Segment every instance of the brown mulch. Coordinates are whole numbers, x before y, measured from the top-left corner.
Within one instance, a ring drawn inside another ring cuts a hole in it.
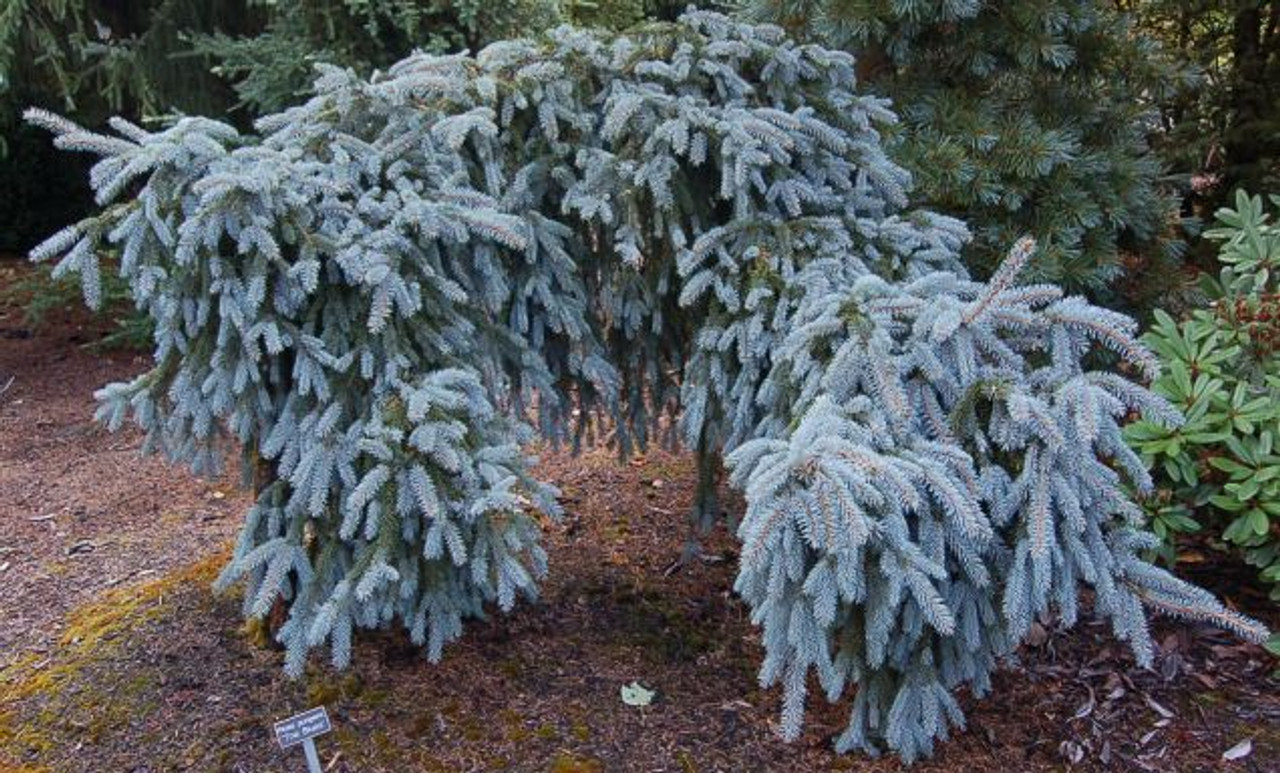
[[[96,352],[87,348],[111,328],[112,320],[95,317],[77,308],[51,316],[46,323],[32,330],[15,300],[0,301],[0,483],[0,611],[0,666],[24,653],[49,647],[59,622],[69,610],[110,587],[164,574],[233,536],[246,501],[233,480],[201,481],[154,458],[139,457],[140,433],[131,429],[112,435],[91,421],[94,408],[93,391],[106,383],[126,379],[146,368],[147,355],[134,352]],[[32,268],[14,259],[0,259],[0,296]]]
[[[248,643],[235,597],[214,598],[208,587],[217,562],[196,560],[225,549],[247,499],[226,481],[206,482],[136,454],[137,433],[106,434],[90,422],[93,389],[145,366],[136,355],[95,353],[80,346],[98,334],[93,321],[74,312],[37,331],[27,331],[15,309],[0,309],[0,388],[14,375],[14,384],[0,397],[0,652],[0,727],[0,771],[301,770],[301,752],[280,752],[271,735],[271,722],[317,704],[327,705],[335,731],[319,739],[322,762],[331,771],[435,770],[602,771],[899,770],[897,761],[831,753],[831,738],[843,728],[847,703],[829,707],[815,687],[805,734],[791,745],[775,737],[779,692],[757,687],[760,643],[743,604],[732,594],[736,542],[723,526],[703,541],[705,557],[668,574],[687,537],[686,513],[695,475],[686,457],[659,452],[620,463],[609,453],[545,454],[540,472],[564,491],[565,519],[546,527],[552,568],[541,601],[471,624],[438,665],[430,665],[399,632],[362,636],[349,671],[337,673],[319,655],[302,681],[283,678],[280,653]],[[1210,629],[1161,621],[1156,669],[1140,671],[1104,625],[1085,622],[1068,632],[1049,625],[997,679],[993,694],[980,701],[963,696],[969,726],[913,770],[1280,770],[1280,692],[1267,654]],[[623,705],[618,690],[634,680],[657,692],[653,705],[642,709]],[[1250,751],[1231,763],[1221,755],[1246,740]],[[1198,579],[1216,576],[1202,564]]]

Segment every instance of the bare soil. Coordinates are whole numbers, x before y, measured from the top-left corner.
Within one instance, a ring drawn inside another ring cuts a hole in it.
[[[229,480],[203,481],[153,458],[138,458],[138,433],[107,434],[91,422],[94,389],[145,369],[145,356],[89,351],[102,323],[72,310],[31,331],[13,306],[0,308],[0,390],[0,452],[0,771],[284,771],[304,768],[301,752],[278,750],[271,735],[271,722],[320,703],[328,707],[335,731],[318,739],[323,766],[329,771],[601,771],[900,770],[896,759],[832,754],[830,741],[844,726],[845,705],[828,706],[814,689],[806,733],[790,745],[775,736],[779,691],[759,689],[755,676],[762,652],[745,607],[732,593],[736,542],[723,526],[702,541],[706,557],[668,574],[688,535],[686,517],[695,475],[687,457],[657,451],[621,463],[605,449],[580,456],[546,452],[540,472],[564,491],[565,518],[545,529],[552,567],[541,601],[471,624],[438,665],[428,664],[402,633],[390,632],[361,636],[351,669],[340,673],[317,657],[304,680],[283,677],[279,652],[250,643],[235,595],[215,598],[209,587],[248,500]],[[963,695],[969,726],[913,770],[1280,770],[1280,685],[1268,675],[1276,665],[1265,652],[1210,629],[1163,620],[1157,668],[1141,671],[1103,625],[1086,621],[1069,632],[1048,624],[997,677],[994,693],[980,702]],[[1274,609],[1248,580],[1205,554],[1194,574],[1249,611],[1277,621]],[[618,690],[634,680],[658,693],[651,707],[623,705]],[[0,285],[28,269],[0,261]]]

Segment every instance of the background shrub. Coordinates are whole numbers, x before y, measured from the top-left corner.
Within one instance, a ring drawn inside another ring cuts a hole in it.
[[[1143,0],[1116,4],[1133,11],[1140,29],[1160,42],[1163,49],[1185,65],[1188,77],[1181,80],[1178,89],[1160,103],[1160,131],[1154,135],[1155,146],[1166,164],[1177,175],[1187,213],[1207,207],[1209,213],[1219,204],[1228,203],[1236,189],[1273,190],[1280,188],[1280,1],[1254,0],[1227,3],[1220,0]]]
[[[1183,410],[1187,423],[1173,429],[1143,420],[1128,426],[1126,437],[1155,468],[1162,492],[1149,502],[1157,534],[1166,539],[1165,555],[1172,557],[1172,540],[1179,534],[1206,528],[1240,551],[1247,561],[1260,569],[1262,579],[1273,585],[1272,599],[1280,599],[1280,425],[1280,276],[1280,226],[1273,222],[1260,196],[1237,195],[1235,206],[1218,211],[1218,226],[1204,235],[1221,245],[1219,255],[1223,267],[1218,278],[1206,276],[1202,284],[1211,301],[1179,322],[1160,310],[1145,340],[1162,359],[1163,373],[1153,384],[1153,390]],[[1280,205],[1279,196],[1270,196],[1272,207]]]

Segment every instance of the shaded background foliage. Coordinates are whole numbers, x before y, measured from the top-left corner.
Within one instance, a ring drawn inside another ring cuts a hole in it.
[[[567,21],[616,29],[650,18],[672,19],[684,5],[670,0],[465,0],[456,3],[439,0],[146,0],[124,3],[105,0],[11,0],[0,7],[0,187],[0,251],[23,252],[68,219],[86,211],[91,200],[84,182],[85,160],[55,153],[47,141],[17,120],[28,105],[57,110],[91,126],[100,126],[111,113],[150,123],[178,113],[219,116],[244,129],[253,116],[281,108],[308,92],[318,61],[339,64],[365,74],[395,62],[417,48],[434,53],[474,50],[496,40],[536,32]]]
[[[1163,0],[988,2],[969,0],[749,0],[742,9],[751,16],[776,21],[798,34],[855,51],[868,88],[893,98],[904,120],[898,160],[913,170],[927,204],[973,221],[979,236],[968,257],[982,274],[1024,230],[1041,237],[1040,272],[1101,299],[1141,311],[1150,309],[1178,276],[1176,268],[1182,238],[1177,215],[1207,217],[1239,187],[1267,191],[1280,178],[1280,2],[1262,1]],[[6,153],[0,161],[0,250],[23,251],[89,202],[80,160],[59,157],[16,119],[21,108],[32,105],[60,110],[89,126],[99,126],[110,112],[147,120],[179,112],[223,116],[244,128],[255,114],[277,109],[308,91],[315,62],[328,61],[369,73],[418,48],[435,53],[475,49],[495,40],[568,22],[619,29],[651,19],[673,19],[685,5],[677,0],[504,0],[445,3],[438,0],[145,0],[123,4],[104,0],[12,0],[0,8],[0,134]]]
[[[124,3],[89,0],[13,0],[0,6],[0,151],[0,251],[24,251],[67,218],[85,212],[91,200],[84,178],[86,160],[56,153],[47,141],[18,120],[22,108],[32,105],[68,112],[92,125],[100,125],[114,112],[139,117],[178,112],[222,114],[244,123],[246,118],[232,114],[233,94],[227,83],[212,73],[205,59],[183,55],[187,31],[219,27],[238,34],[249,31],[258,21],[241,0],[193,3],[180,0],[146,0]]]
[[[1160,127],[1152,136],[1153,145],[1168,168],[1178,173],[1183,210],[1208,218],[1217,206],[1229,204],[1235,190],[1274,191],[1280,183],[1280,68],[1280,2],[1193,0],[1119,2],[1117,6],[1133,14],[1139,30],[1158,40],[1166,53],[1185,64],[1187,76],[1173,95],[1159,103]],[[1208,244],[1199,257],[1205,268],[1211,268],[1214,248]]]

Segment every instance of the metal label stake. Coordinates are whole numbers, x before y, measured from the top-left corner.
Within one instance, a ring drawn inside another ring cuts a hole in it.
[[[313,738],[317,736],[331,731],[331,724],[324,707],[320,706],[276,723],[274,727],[277,740],[280,746],[285,749],[301,743],[307,760],[308,773],[322,773],[319,757]]]

